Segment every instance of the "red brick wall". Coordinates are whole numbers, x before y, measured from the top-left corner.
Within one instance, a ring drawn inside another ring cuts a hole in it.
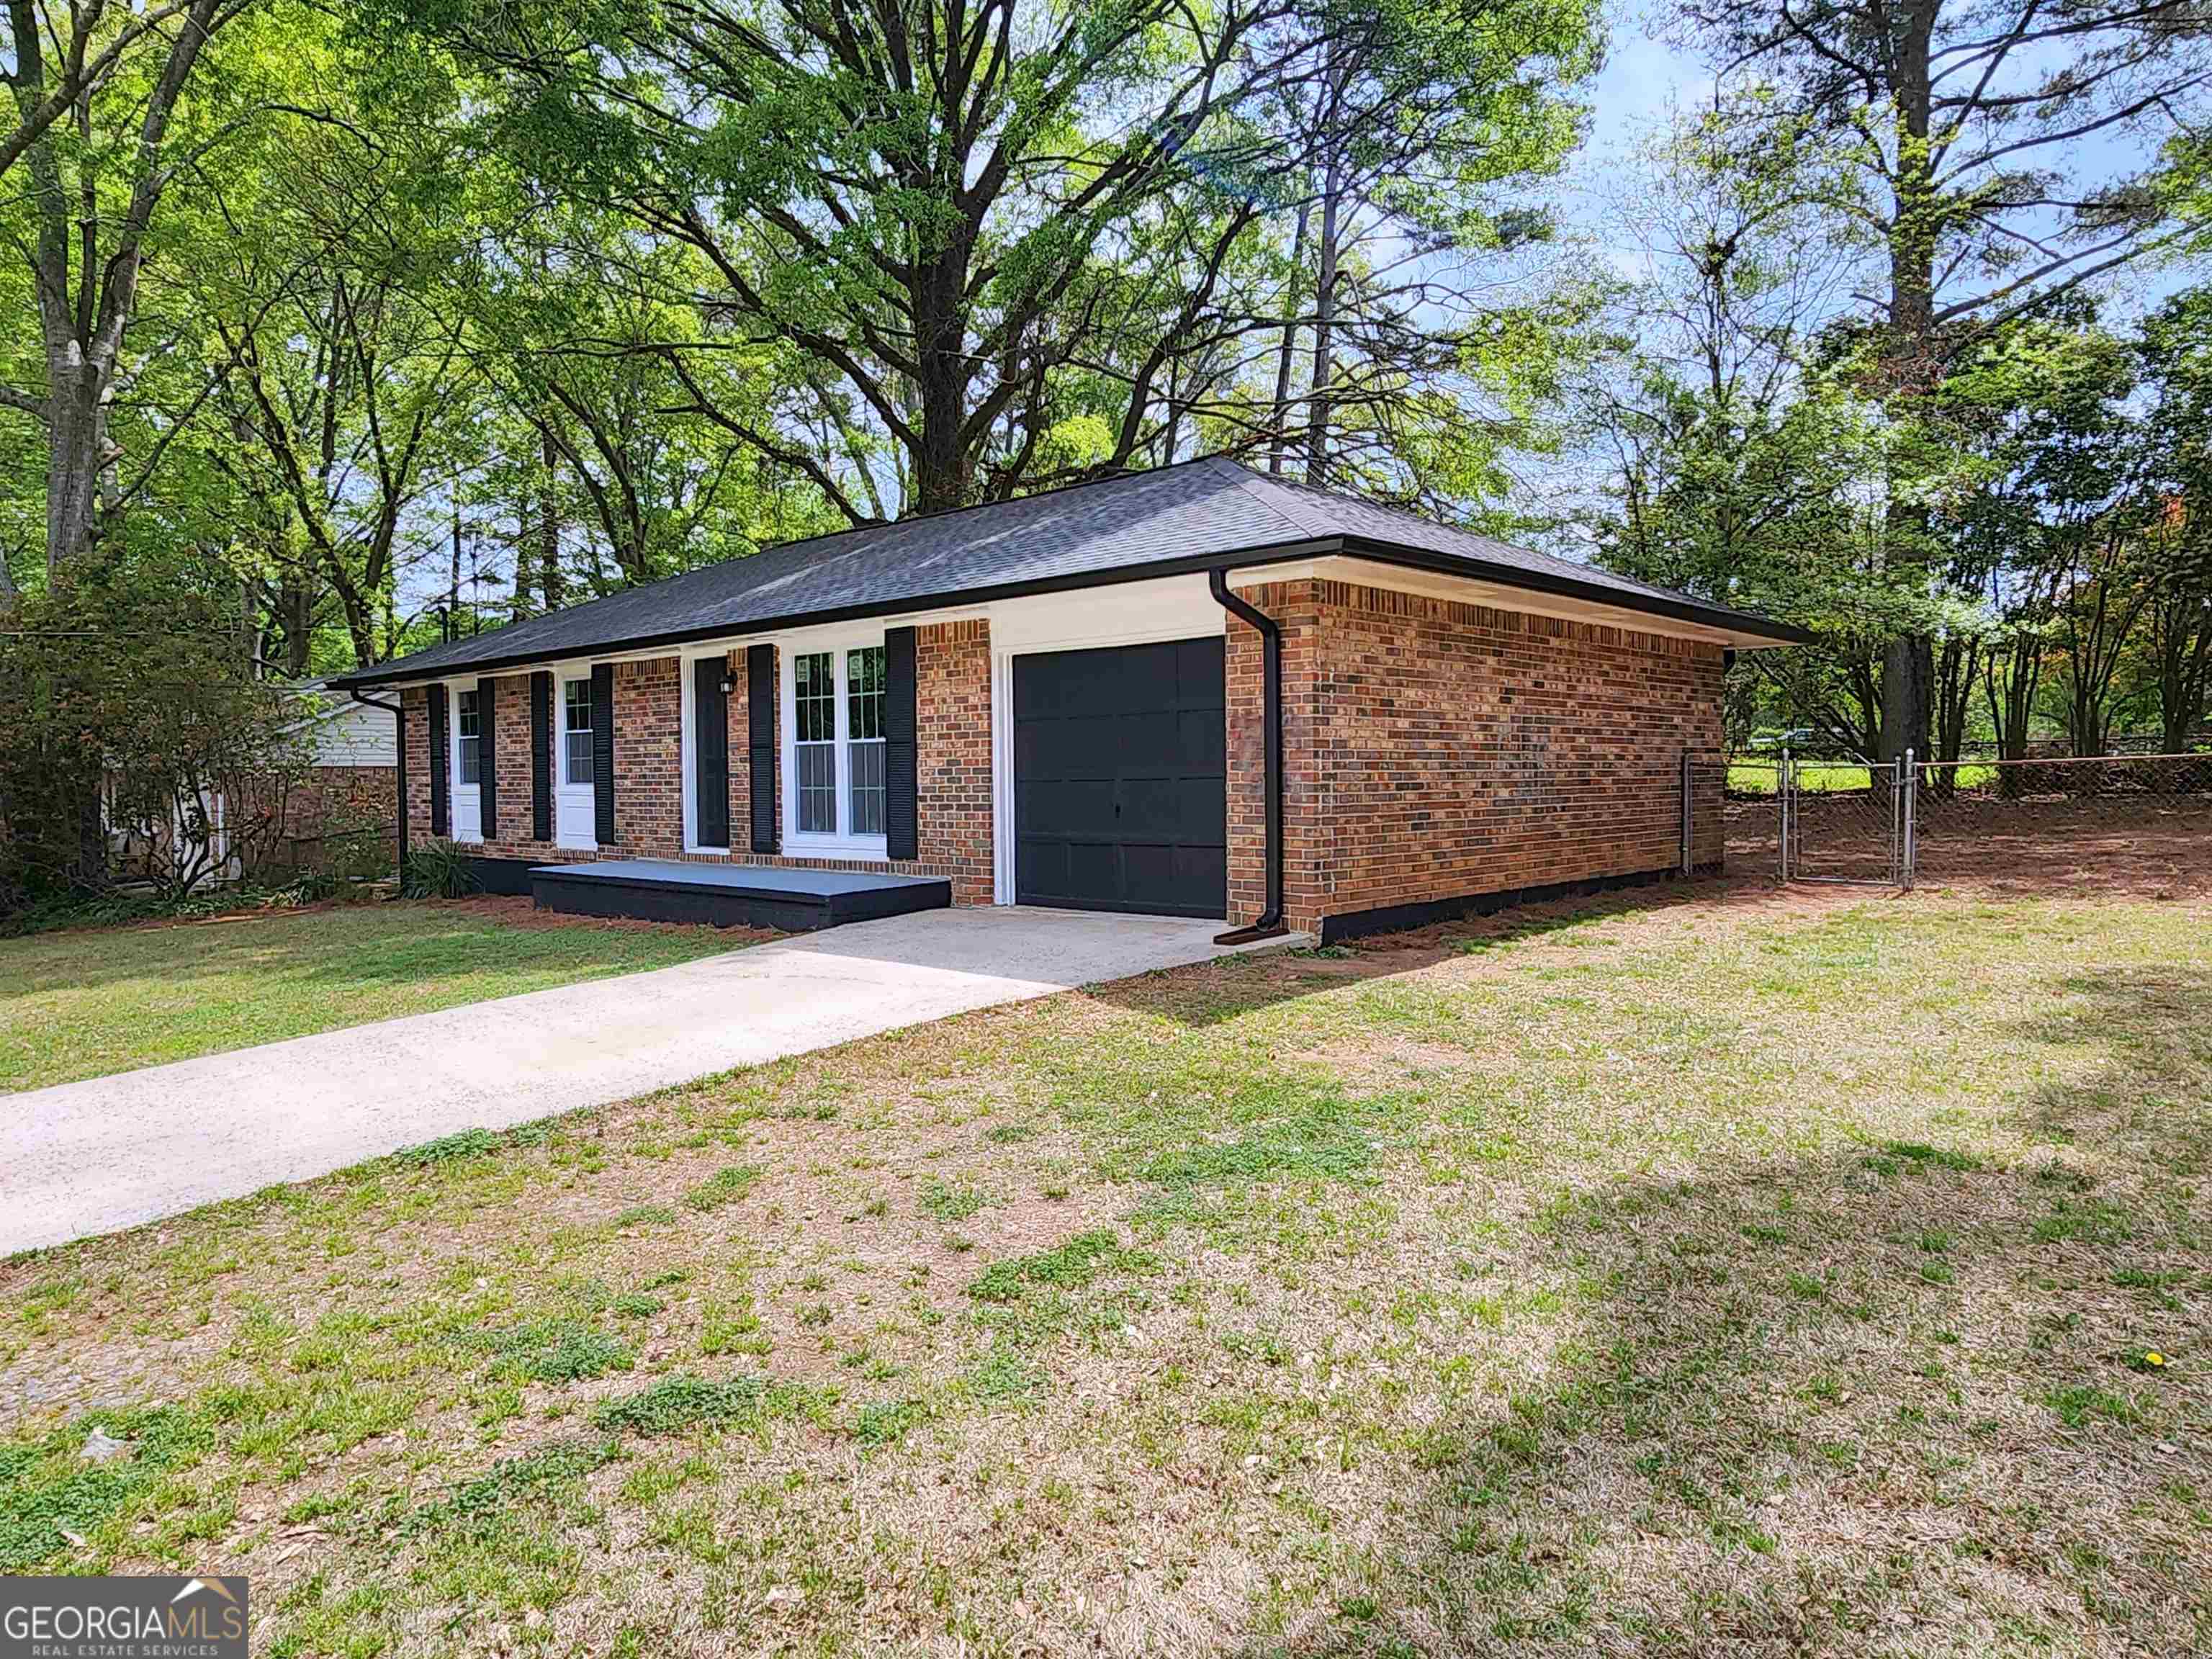
[[[1680,857],[1680,762],[1683,750],[1717,759],[1722,751],[1719,647],[1340,583],[1305,580],[1272,586],[1249,596],[1285,626],[1285,906],[1292,926],[1311,930],[1326,916],[1510,890],[1672,869]],[[1264,896],[1263,828],[1260,816],[1261,649],[1257,632],[1237,623],[1229,636],[1231,915],[1241,922],[1258,915]],[[1699,854],[1717,838],[1710,801],[1698,801]]]
[[[993,900],[990,659],[988,624],[979,620],[923,627],[917,635],[919,859],[896,863],[753,854],[750,847],[748,678],[744,653],[732,653],[727,714],[732,860],[790,866],[880,869],[950,878],[955,903],[988,903]],[[681,659],[673,656],[615,665],[615,772],[617,845],[595,854],[532,841],[528,677],[500,680],[496,695],[499,824],[474,851],[483,856],[555,863],[599,857],[720,858],[683,850]],[[428,742],[426,693],[412,687],[402,694],[406,714],[410,835],[429,836]],[[778,651],[776,721],[780,757],[781,653]]]
[[[531,678],[521,676],[496,678],[494,696],[495,763],[497,824],[486,821],[483,830],[487,842],[526,843],[533,826]]]
[[[430,837],[430,752],[427,688],[414,686],[401,689],[403,757],[406,775],[406,807],[410,840],[418,842]]]
[[[679,858],[684,854],[681,659],[672,657],[615,663],[613,671],[614,781],[617,853],[628,857]]]
[[[295,842],[318,842],[331,832],[374,830],[388,842],[396,837],[396,768],[388,765],[313,766],[286,798],[286,839]]]
[[[994,899],[991,652],[988,622],[977,619],[922,627],[916,634],[916,678],[919,859],[915,867],[950,877],[955,904],[989,904]]]

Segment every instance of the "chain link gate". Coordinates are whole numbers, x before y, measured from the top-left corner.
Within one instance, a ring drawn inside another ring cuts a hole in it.
[[[1778,782],[1779,872],[1782,881],[1911,887],[1917,770],[1910,753],[1900,763],[1811,762],[1784,750],[1779,763]]]

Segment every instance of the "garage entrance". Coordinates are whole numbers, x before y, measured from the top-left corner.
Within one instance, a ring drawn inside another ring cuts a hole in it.
[[[1226,915],[1224,641],[1218,636],[1138,646],[1018,656],[1014,659],[1012,731],[1017,902],[1023,904],[1215,918]]]

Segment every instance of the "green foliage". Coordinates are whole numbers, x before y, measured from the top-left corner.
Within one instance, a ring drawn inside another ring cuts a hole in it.
[[[1103,1273],[1140,1273],[1150,1272],[1156,1263],[1146,1253],[1125,1247],[1112,1229],[1099,1229],[1079,1234],[1049,1251],[994,1264],[969,1285],[969,1295],[981,1302],[1003,1304],[1019,1301],[1030,1286],[1066,1289],[1085,1286]]]
[[[769,1383],[749,1376],[720,1383],[685,1375],[659,1380],[634,1395],[606,1403],[592,1413],[595,1426],[648,1437],[666,1437],[701,1428],[753,1429],[774,1419],[811,1414],[820,1403],[810,1390],[795,1384]]]
[[[483,1155],[497,1149],[501,1138],[482,1127],[472,1127],[393,1152],[392,1160],[407,1167],[421,1169]]]
[[[635,1362],[635,1353],[625,1342],[593,1325],[574,1318],[550,1318],[471,1335],[469,1343],[494,1355],[492,1375],[499,1378],[557,1384],[595,1378],[614,1370],[628,1371]]]
[[[0,1443],[0,1573],[20,1575],[55,1561],[70,1548],[65,1533],[88,1536],[125,1513],[132,1502],[152,1491],[170,1474],[189,1467],[212,1443],[212,1425],[204,1417],[173,1407],[132,1412],[102,1411],[73,1420],[39,1442]],[[88,1437],[95,1429],[124,1443],[124,1449],[106,1462],[88,1462],[81,1455]]]
[[[306,757],[292,729],[293,714],[276,689],[255,676],[232,615],[211,588],[222,577],[195,555],[118,556],[80,563],[68,586],[26,596],[0,637],[0,720],[9,735],[0,751],[0,911],[64,897],[99,896],[120,879],[146,883],[156,901],[173,904],[238,872],[258,872],[283,837],[284,799],[305,769]]]
[[[727,1166],[687,1191],[683,1197],[685,1206],[695,1212],[709,1212],[741,1200],[759,1180],[763,1171],[758,1165]]]
[[[854,1430],[854,1437],[864,1445],[881,1445],[896,1442],[927,1419],[929,1410],[924,1401],[911,1399],[873,1403],[858,1412]]]
[[[479,885],[474,872],[472,857],[460,845],[448,839],[436,838],[410,843],[401,875],[402,893],[409,897],[461,898],[477,891]]]

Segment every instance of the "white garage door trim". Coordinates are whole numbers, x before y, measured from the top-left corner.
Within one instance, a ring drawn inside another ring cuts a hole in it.
[[[1012,713],[1013,660],[1017,656],[1216,636],[1225,629],[1225,614],[1212,597],[1204,575],[1193,575],[999,602],[988,609],[992,652],[991,683],[994,902],[1011,906],[1016,900]]]

